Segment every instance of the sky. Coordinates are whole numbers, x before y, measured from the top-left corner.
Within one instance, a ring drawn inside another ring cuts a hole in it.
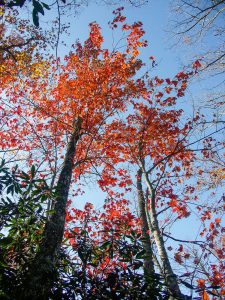
[[[146,4],[139,7],[134,7],[129,5],[125,5],[124,14],[129,22],[141,21],[144,25],[145,37],[149,42],[149,47],[146,49],[142,49],[142,58],[146,60],[152,55],[157,58],[158,64],[157,72],[165,76],[170,76],[177,72],[181,63],[181,53],[176,54],[177,50],[176,47],[171,48],[169,44],[167,32],[170,12],[169,7],[169,1],[161,0],[153,0]],[[95,21],[101,26],[103,34],[105,38],[105,45],[109,48],[112,44],[112,34],[107,25],[108,21],[112,20],[113,16],[112,11],[119,6],[114,6],[102,4],[95,4],[93,1],[91,4],[83,8],[78,15],[69,19],[70,25],[70,37],[62,37],[68,45],[73,43],[79,38],[82,42],[87,38],[89,30],[88,24]],[[61,56],[68,51],[70,47],[62,47],[60,51]],[[122,0],[120,7],[124,4]],[[114,38],[116,41],[116,36]]]

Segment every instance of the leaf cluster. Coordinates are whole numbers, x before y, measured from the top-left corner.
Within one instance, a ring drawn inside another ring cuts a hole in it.
[[[156,274],[145,278],[142,270],[145,252],[142,246],[141,235],[133,232],[127,236],[120,232],[114,233],[118,238],[114,240],[110,236],[104,241],[97,245],[88,238],[88,233],[82,230],[78,243],[71,251],[66,240],[60,251],[58,261],[54,268],[54,275],[55,281],[48,299],[147,299],[164,299],[161,293],[162,285],[160,276]],[[2,160],[0,167],[0,213],[1,217],[0,224],[0,293],[1,299],[15,299],[19,289],[24,284],[28,267],[38,250],[42,238],[43,228],[49,213],[47,209],[47,202],[55,198],[55,192],[50,190],[46,181],[37,177],[37,171],[33,165],[29,172],[20,171],[17,166],[11,170]],[[116,255],[118,262],[116,267],[110,268],[103,262],[113,260]]]
[[[32,0],[32,14],[33,22],[35,26],[39,27],[39,14],[43,15],[45,14],[45,10],[50,10],[50,6],[44,2],[37,0]],[[28,1],[24,0],[15,0],[13,1],[9,1],[11,2],[7,3],[4,1],[0,1],[0,5],[5,5],[11,8],[14,7],[18,7],[22,8]],[[66,1],[65,0],[61,0],[61,3],[62,1],[65,5]]]
[[[167,295],[162,292],[163,287],[161,275],[155,273],[153,274],[144,275],[143,270],[143,261],[145,257],[145,252],[141,235],[132,230],[130,234],[111,229],[111,233],[107,232],[107,237],[100,241],[93,240],[88,231],[88,226],[77,233],[73,234],[72,229],[70,237],[75,237],[76,242],[72,245],[72,249],[70,255],[73,259],[74,270],[79,270],[73,275],[79,279],[76,280],[76,292],[77,298],[86,299],[150,299],[154,300],[161,299],[166,299]]]
[[[19,285],[26,271],[27,266],[37,251],[46,218],[46,213],[47,201],[52,198],[52,193],[49,189],[45,180],[36,178],[36,171],[34,165],[28,173],[19,170],[17,166],[11,170],[5,165],[5,161],[3,159],[0,166],[0,253],[0,290],[3,295],[7,295],[12,289],[12,285],[15,288]]]

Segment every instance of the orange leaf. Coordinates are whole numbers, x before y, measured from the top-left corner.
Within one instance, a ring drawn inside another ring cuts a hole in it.
[[[215,223],[219,224],[221,221],[221,219],[220,218],[216,218],[215,221]]]
[[[210,300],[210,298],[209,294],[205,291],[203,291],[202,298],[202,300]]]

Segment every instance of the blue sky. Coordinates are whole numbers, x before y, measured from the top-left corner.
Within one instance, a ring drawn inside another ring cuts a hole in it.
[[[170,12],[169,7],[169,1],[162,0],[156,1],[155,0],[139,7],[125,6],[124,14],[127,18],[127,22],[142,21],[144,25],[144,29],[146,33],[145,37],[149,42],[149,46],[147,49],[143,49],[142,54],[143,60],[147,60],[148,57],[152,55],[157,59],[159,65],[157,71],[158,74],[166,77],[174,75],[180,68],[182,61],[182,56],[181,58],[182,51],[177,47],[170,48],[167,32]],[[88,24],[94,21],[100,24],[105,38],[105,45],[110,48],[112,44],[112,34],[107,25],[108,21],[112,20],[113,15],[112,14],[113,9],[117,8],[119,6],[109,6],[92,3],[90,5],[81,9],[79,15],[75,16],[70,16],[72,17],[65,20],[70,22],[70,37],[61,36],[61,42],[63,40],[68,44],[67,48],[60,46],[60,57],[70,50],[69,45],[75,42],[79,38],[82,42],[87,38],[89,30]],[[124,4],[121,0],[121,6]]]

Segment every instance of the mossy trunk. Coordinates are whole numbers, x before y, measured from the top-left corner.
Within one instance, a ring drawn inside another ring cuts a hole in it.
[[[38,300],[36,299],[44,300],[48,299],[55,279],[55,267],[57,263],[59,251],[62,243],[64,232],[66,212],[66,208],[74,163],[74,159],[76,152],[76,145],[80,138],[80,132],[82,120],[79,117],[74,124],[74,129],[68,144],[63,166],[59,176],[56,188],[56,197],[53,206],[53,212],[50,216],[45,225],[42,241],[40,245],[40,249],[37,253],[32,263],[31,263],[27,278],[20,290],[18,299],[23,300]]]

